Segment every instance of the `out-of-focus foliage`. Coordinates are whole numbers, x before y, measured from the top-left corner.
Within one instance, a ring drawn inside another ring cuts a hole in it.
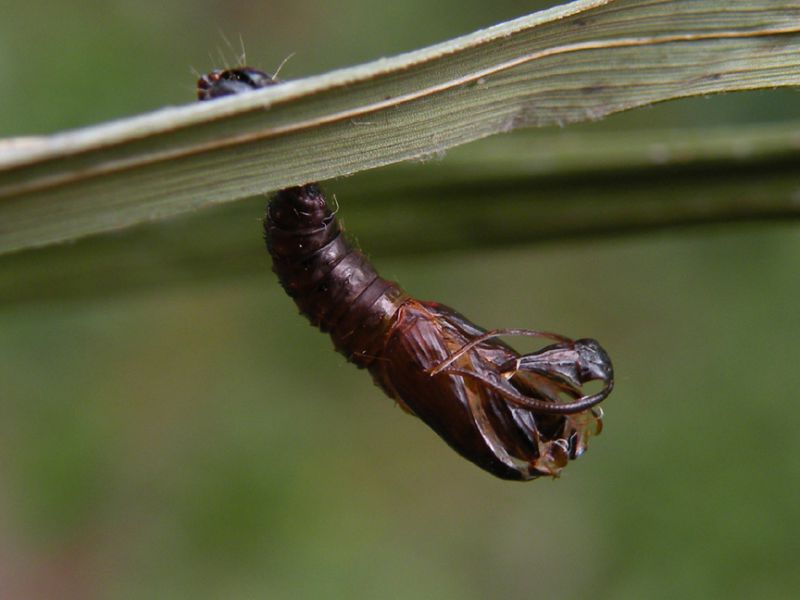
[[[799,381],[797,358],[800,233],[789,224],[717,228],[499,250],[477,246],[474,252],[408,258],[372,256],[382,271],[422,298],[445,301],[485,326],[539,327],[602,340],[616,362],[618,387],[606,405],[606,429],[560,481],[513,484],[492,479],[448,450],[427,428],[395,407],[361,374],[332,352],[330,342],[300,319],[264,263],[263,276],[242,276],[214,286],[175,265],[179,286],[85,301],[40,301],[0,307],[0,596],[19,598],[476,598],[785,598],[800,585],[792,560],[799,523],[800,462],[795,449]],[[295,51],[283,74],[289,78],[411,49],[536,9],[530,2],[411,2],[382,6],[364,2],[163,2],[153,6],[109,1],[76,5],[2,0],[0,28],[0,132],[3,136],[53,131],[186,101],[192,94],[191,66],[203,72],[217,46],[232,60],[218,29],[235,42],[241,31],[251,64],[268,67]],[[675,103],[615,117],[589,127],[593,130],[789,119],[798,116],[796,92],[770,92]],[[257,210],[253,215],[253,252],[261,252]],[[345,221],[347,198],[338,197]]]

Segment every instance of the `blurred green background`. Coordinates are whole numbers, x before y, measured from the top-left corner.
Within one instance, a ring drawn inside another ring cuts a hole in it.
[[[400,281],[414,295],[451,304],[482,325],[542,328],[601,340],[616,362],[618,388],[606,404],[606,428],[585,457],[569,466],[561,480],[516,484],[494,479],[454,454],[422,424],[407,416],[331,349],[331,341],[308,326],[276,283],[264,254],[263,276],[208,280],[197,264],[175,273],[175,284],[105,295],[104,280],[86,283],[95,293],[69,299],[51,295],[47,285],[27,303],[0,301],[0,597],[5,598],[575,598],[791,598],[800,585],[795,563],[800,525],[800,457],[796,451],[800,373],[797,354],[800,234],[796,225],[740,225],[451,253],[372,256],[384,275]],[[235,58],[223,35],[236,47],[242,35],[250,64],[270,70],[294,52],[281,76],[291,79],[416,48],[543,7],[537,2],[456,0],[378,5],[364,1],[53,2],[0,0],[0,137],[53,132],[194,100],[192,68],[202,72]],[[770,91],[670,103],[571,128],[569,132],[764,122],[798,117],[796,92]],[[259,200],[252,202],[253,253],[260,253]],[[447,157],[418,168],[442,169]],[[339,197],[342,214],[347,217],[347,198]],[[32,253],[2,260],[36,259]]]

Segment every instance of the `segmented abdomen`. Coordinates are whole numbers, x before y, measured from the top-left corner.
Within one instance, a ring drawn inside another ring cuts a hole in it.
[[[380,352],[396,311],[407,297],[398,285],[380,277],[363,254],[348,244],[334,215],[327,205],[324,195],[315,183],[281,190],[269,203],[264,225],[266,243],[273,260],[273,268],[286,292],[294,299],[301,313],[324,332],[329,332],[337,350],[360,367],[368,367]]]
[[[270,201],[264,223],[266,242],[282,285],[311,323],[332,336],[335,347],[357,366],[368,368],[377,384],[404,408],[422,419],[461,455],[500,478],[529,480],[543,475],[557,476],[569,460],[584,453],[587,438],[600,432],[601,416],[593,407],[607,396],[613,388],[613,368],[605,351],[593,340],[576,340],[529,330],[508,329],[485,332],[452,309],[437,303],[412,300],[394,283],[381,278],[362,254],[350,247],[316,183],[282,190]],[[275,77],[248,67],[211,72],[198,80],[198,98],[207,100],[277,84]],[[523,356],[496,338],[500,334],[537,336],[560,342]],[[596,379],[606,384],[602,391],[588,396],[581,386]],[[563,395],[575,401],[560,402]]]

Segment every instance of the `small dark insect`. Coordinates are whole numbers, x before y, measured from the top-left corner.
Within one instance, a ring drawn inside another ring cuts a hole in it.
[[[557,476],[566,463],[585,452],[588,438],[601,432],[603,414],[597,405],[611,393],[614,381],[611,360],[598,342],[590,339],[573,340],[556,334],[522,329],[483,330],[449,307],[412,298],[395,283],[381,278],[363,254],[349,245],[319,186],[313,183],[279,191],[269,202],[264,223],[265,239],[281,284],[313,325],[330,334],[337,350],[360,368],[367,368],[378,385],[406,411],[422,419],[459,454],[501,479],[528,480],[543,476]],[[209,99],[277,83],[274,77],[248,67],[209,74],[198,81],[200,99]],[[538,351],[521,355],[497,337],[515,335],[540,337],[556,342]],[[582,391],[586,383],[600,381],[603,389],[591,394]]]
[[[223,70],[215,70],[199,78],[197,84],[198,99],[202,101],[253,90],[278,83],[277,79],[268,74],[249,67]]]

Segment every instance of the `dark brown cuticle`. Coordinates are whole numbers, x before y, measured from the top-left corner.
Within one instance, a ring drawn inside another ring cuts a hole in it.
[[[547,475],[556,477],[570,460],[584,453],[589,436],[598,434],[603,424],[598,405],[613,389],[614,376],[610,358],[596,340],[573,340],[559,335],[521,329],[485,331],[451,308],[438,303],[415,300],[395,283],[382,278],[363,254],[348,243],[318,184],[311,183],[281,190],[269,200],[264,221],[264,234],[275,272],[289,296],[313,325],[330,334],[336,349],[359,368],[367,368],[378,385],[405,410],[419,417],[459,454],[501,479],[528,480]],[[247,67],[209,73],[198,80],[198,99],[208,100],[278,84],[272,75]],[[497,338],[501,335],[520,335],[544,338],[555,342],[541,350],[522,355]],[[601,381],[603,389],[590,395],[582,387],[591,381]]]

